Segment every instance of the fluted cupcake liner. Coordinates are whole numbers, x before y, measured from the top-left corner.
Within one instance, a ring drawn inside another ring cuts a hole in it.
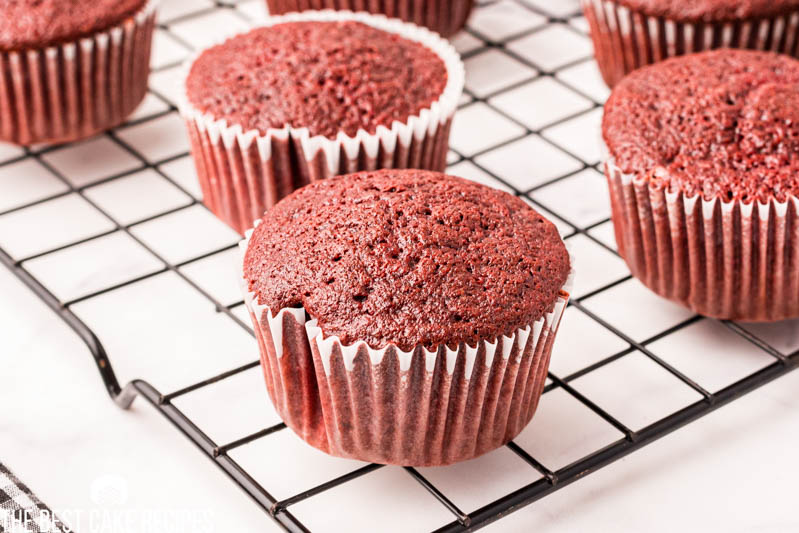
[[[583,9],[590,26],[596,59],[603,77],[607,84],[612,87],[633,70],[671,57],[718,48],[736,48],[779,52],[794,56],[799,55],[799,6],[791,12],[779,16],[726,22],[709,22],[699,21],[683,22],[661,17],[645,15],[620,4],[615,0],[582,0]]]
[[[156,0],[149,0],[138,13],[116,26],[81,39],[44,48],[0,52],[0,140],[23,145],[46,142],[67,142],[87,137],[120,124],[137,106],[146,95],[152,37],[155,24]]]
[[[183,90],[180,108],[189,132],[192,153],[205,204],[221,219],[241,234],[271,206],[295,189],[314,181],[341,174],[384,168],[415,168],[439,171],[445,170],[450,126],[464,85],[464,67],[455,49],[439,36],[424,28],[380,15],[326,10],[271,17],[267,25],[296,21],[359,21],[427,46],[444,62],[448,77],[447,84],[438,100],[404,122],[394,121],[389,127],[379,126],[373,135],[361,129],[352,138],[341,131],[334,140],[321,135],[311,136],[307,128],[287,126],[262,133],[254,130],[244,131],[240,125],[230,125],[223,119],[202,113],[190,104]],[[186,76],[192,63],[193,59],[186,63]]]
[[[400,19],[420,26],[424,26],[446,37],[453,35],[465,26],[466,21],[474,6],[474,0],[316,0],[266,0],[270,15],[274,15],[297,11],[327,9],[342,9],[355,12],[364,11],[374,14],[382,14],[388,17]]]
[[[285,423],[309,444],[332,455],[379,463],[412,466],[448,464],[477,457],[510,441],[530,422],[544,388],[553,343],[569,296],[571,277],[553,307],[544,317],[510,335],[481,341],[476,345],[442,346],[432,351],[420,345],[407,352],[392,344],[377,350],[360,341],[346,346],[335,336],[326,337],[315,320],[310,320],[304,308],[283,308],[274,313],[260,302],[242,279],[243,291],[259,345],[262,365],[270,398]],[[251,229],[240,246],[243,258],[251,233]]]
[[[704,198],[671,191],[644,178],[622,172],[611,158],[606,164],[606,174],[610,187],[612,215],[619,252],[626,261],[634,276],[659,295],[680,303],[703,315],[719,318],[749,321],[772,321],[799,317],[799,198],[791,196],[784,203],[772,199],[767,203]]]

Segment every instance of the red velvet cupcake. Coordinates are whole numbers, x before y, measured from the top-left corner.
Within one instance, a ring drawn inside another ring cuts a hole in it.
[[[324,11],[274,17],[269,25],[237,36],[207,50],[191,62],[186,78],[185,99],[181,106],[191,138],[192,150],[205,202],[215,214],[241,233],[281,198],[304,184],[339,174],[382,168],[421,168],[441,171],[445,168],[450,126],[464,84],[463,64],[450,44],[424,28],[370,14]]]
[[[509,442],[531,420],[544,386],[552,345],[567,298],[571,259],[555,227],[517,197],[459,178],[422,170],[384,170],[340,176],[311,184],[286,197],[263,217],[242,244],[245,300],[252,317],[270,397],[287,425],[313,446],[334,455],[381,463],[408,465],[441,465],[472,458]]]
[[[270,15],[276,15],[307,10],[332,9],[355,11],[364,11],[374,14],[381,14],[391,18],[397,18],[420,26],[424,26],[446,37],[453,35],[464,27],[474,5],[474,0],[317,0],[266,0]]]
[[[146,94],[152,36],[154,27],[155,2],[151,0],[14,0],[0,3],[0,140],[24,145],[43,142],[64,142],[83,138],[120,124],[136,107]]]
[[[784,55],[740,50],[718,50],[671,59],[629,74],[614,90],[605,107],[603,135],[609,154],[606,171],[610,186],[614,224],[619,250],[635,276],[657,293],[711,317],[752,321],[770,321],[799,317],[799,91],[799,61]]]
[[[604,79],[611,88],[628,73],[642,66],[680,55],[720,48],[736,48],[779,52],[795,56],[799,55],[799,0],[582,0],[585,15],[590,25],[597,60]]]

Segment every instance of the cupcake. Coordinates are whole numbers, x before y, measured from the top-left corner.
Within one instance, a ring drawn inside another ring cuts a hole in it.
[[[431,0],[427,1],[409,0],[371,0],[367,2],[360,0],[318,0],[314,2],[299,0],[266,0],[267,6],[270,14],[275,15],[291,12],[315,9],[344,9],[352,11],[364,11],[375,14],[381,14],[392,18],[396,18],[429,28],[445,37],[453,35],[464,27],[474,5],[474,0]]]
[[[765,51],[717,50],[672,59],[631,73],[614,89],[606,105],[602,129],[609,155],[606,172],[610,187],[613,220],[619,251],[634,275],[655,292],[707,316],[750,321],[769,321],[799,317],[799,91],[799,60]]]
[[[0,3],[0,140],[23,145],[45,142],[65,142],[84,138],[119,124],[136,108],[146,94],[149,62],[155,15],[155,2],[150,0],[15,0]]]
[[[265,214],[243,243],[243,287],[261,352],[262,364],[270,396],[286,424],[310,444],[330,454],[367,461],[404,465],[441,465],[472,458],[509,442],[531,419],[543,389],[552,345],[568,297],[569,255],[554,225],[513,195],[433,171],[390,169],[341,176],[313,183],[293,193]]]
[[[339,174],[382,168],[419,168],[442,171],[445,167],[451,121],[463,88],[464,70],[458,55],[446,41],[422,27],[363,13],[320,11],[271,18],[271,24],[234,37],[201,53],[189,63],[181,109],[190,134],[192,150],[205,203],[216,215],[241,233],[281,198],[304,184]]]
[[[799,0],[697,0],[693,1],[675,0],[582,0],[584,12],[591,29],[596,58],[605,81],[612,87],[628,73],[640,67],[675,56],[719,48],[736,48],[779,52],[795,56],[799,53]]]

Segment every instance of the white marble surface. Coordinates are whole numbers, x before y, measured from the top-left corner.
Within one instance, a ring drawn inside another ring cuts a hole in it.
[[[172,271],[164,273],[164,261],[184,262],[179,273],[225,306],[237,302],[233,246],[238,237],[194,202],[199,193],[180,120],[173,108],[180,60],[218,32],[232,32],[263,16],[263,0],[165,0],[153,58],[152,92],[134,116],[138,123],[119,127],[115,134],[45,152],[39,160],[0,144],[0,246],[19,259],[80,239],[88,241],[23,263],[65,301],[145,275],[147,279],[71,306],[102,337],[121,382],[143,377],[166,393],[257,359],[257,348],[248,333]],[[673,326],[681,326],[648,348],[712,392],[772,362],[772,358],[713,320],[691,321],[691,313],[652,295],[634,280],[615,253],[603,178],[591,166],[598,162],[598,125],[606,92],[593,62],[577,0],[499,0],[482,2],[467,32],[456,36],[453,44],[467,57],[468,89],[452,128],[451,173],[519,194],[555,221],[578,260],[577,297],[611,286],[582,301],[584,307],[639,343]],[[83,533],[246,532],[279,530],[251,500],[143,400],[123,412],[108,399],[84,344],[4,268],[0,270],[0,459]],[[792,502],[799,461],[794,451],[799,434],[799,376],[797,372],[490,526],[487,531],[789,531],[799,529]],[[454,517],[401,469],[385,467],[290,508],[307,527],[322,532],[428,531],[451,521]],[[696,401],[699,395],[636,350],[570,383],[634,430]],[[535,418],[514,442],[552,470],[560,468],[620,438],[622,434],[560,388],[545,394]],[[176,399],[174,403],[217,443],[225,444],[278,422],[257,367]],[[360,467],[361,463],[327,457],[284,430],[234,450],[229,454],[277,498],[285,498]],[[541,478],[539,473],[505,447],[471,462],[419,471],[466,513]],[[553,355],[552,372],[561,378],[630,347],[627,342],[582,311],[569,308]],[[799,350],[798,322],[747,328],[786,354]],[[86,198],[151,248],[151,253],[114,227]],[[546,13],[569,19],[547,25]],[[44,198],[52,199],[35,207],[20,207]],[[246,323],[242,305],[232,313]]]
[[[83,512],[85,519],[74,525],[82,531],[132,532],[144,527],[147,513],[184,512],[209,520],[209,532],[278,530],[211,462],[205,459],[154,410],[145,401],[137,400],[130,411],[121,411],[108,398],[84,345],[72,332],[5,269],[0,269],[0,388],[0,459],[54,509],[65,510],[65,514]],[[137,528],[94,529],[88,520],[91,513],[109,511],[119,516],[131,516]],[[126,491],[128,495],[97,494],[98,483],[110,490]]]
[[[3,460],[53,508],[114,513],[130,517],[136,527],[144,528],[143,517],[152,512],[181,511],[208,519],[198,531],[235,532],[278,530],[250,500],[144,402],[138,400],[130,411],[120,411],[106,396],[83,344],[9,273],[0,268],[0,384],[0,449]],[[799,520],[791,504],[799,469],[795,447],[799,434],[799,372],[780,380],[509,517],[486,530],[499,532],[556,531],[790,531],[799,528]],[[469,485],[454,479],[433,469],[425,474],[443,487],[457,493],[462,502],[481,502],[481,494],[469,493]],[[361,531],[385,520],[380,506],[366,506]],[[92,493],[92,487],[118,487],[120,478],[127,490],[127,497]],[[326,518],[306,510],[309,524],[324,526]],[[518,479],[519,471],[498,471],[497,476],[514,475],[519,486],[534,479]],[[319,531],[355,531],[348,526],[323,528]],[[491,493],[492,480],[486,479],[482,490]],[[394,500],[398,496],[384,493],[380,499]],[[392,487],[377,483],[379,491]],[[139,531],[135,528],[105,531]]]

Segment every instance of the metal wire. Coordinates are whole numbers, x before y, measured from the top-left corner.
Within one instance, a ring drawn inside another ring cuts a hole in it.
[[[140,162],[137,168],[96,181],[86,186],[76,187],[41,156],[59,148],[55,146],[37,150],[25,149],[25,155],[0,163],[0,167],[31,158],[43,165],[67,187],[65,191],[0,212],[0,217],[35,207],[51,200],[73,194],[80,196],[109,221],[114,228],[16,260],[0,246],[0,262],[20,279],[83,339],[93,357],[105,387],[113,400],[123,408],[128,408],[136,397],[142,397],[167,419],[272,518],[289,532],[305,532],[309,530],[290,512],[291,506],[380,469],[382,465],[368,465],[281,500],[276,499],[229,455],[230,451],[285,430],[284,423],[261,429],[229,443],[216,443],[174,404],[172,400],[258,366],[257,360],[166,394],[144,381],[136,380],[121,388],[100,339],[69,309],[74,305],[170,271],[204,297],[220,312],[252,334],[250,326],[239,319],[232,310],[241,305],[241,301],[225,306],[181,272],[179,268],[232,248],[225,246],[183,262],[170,263],[130,230],[136,226],[197,205],[196,199],[127,225],[122,224],[85,194],[86,188],[126,177],[146,169],[152,170],[190,197],[188,192],[161,170],[161,165],[183,158],[185,153],[152,162],[112,131],[105,135]],[[405,472],[452,514],[452,521],[436,531],[442,532],[473,531],[574,482],[796,368],[799,353],[785,354],[734,323],[724,322],[725,326],[751,343],[753,350],[760,350],[773,357],[774,362],[715,393],[710,392],[646,347],[651,343],[703,319],[694,316],[639,343],[584,306],[582,302],[629,279],[627,275],[570,303],[626,343],[628,347],[562,378],[549,373],[551,382],[544,391],[560,388],[622,433],[622,438],[553,472],[512,441],[507,447],[541,475],[541,479],[504,496],[471,513],[465,513],[439,488],[413,468],[405,468]],[[700,400],[637,431],[626,426],[588,397],[571,386],[570,382],[634,352],[641,353],[702,396]],[[25,263],[120,231],[164,264],[153,272],[62,302],[25,268]],[[472,100],[466,106],[479,102],[523,129],[523,134],[468,156],[459,153],[453,164],[467,161],[534,204],[558,215],[569,227],[571,233],[581,235],[614,254],[613,250],[589,231],[609,220],[603,220],[586,227],[570,222],[554,209],[529,196],[535,191],[595,166],[542,134],[541,139],[580,162],[579,168],[525,190],[517,190],[507,181],[479,163],[478,156],[542,131],[532,130],[491,104],[490,97],[530,82],[532,78],[480,97],[467,91]],[[466,59],[492,48],[501,50],[519,62],[540,72],[534,78],[547,77],[593,102],[590,108],[545,125],[547,129],[597,109],[600,105],[578,87],[573,86],[535,63],[473,30],[467,30],[486,44],[464,55]],[[232,5],[216,0],[214,6],[170,20],[172,24],[226,8],[246,21],[246,17]],[[571,31],[580,32],[568,22],[577,14],[563,18],[553,17],[522,1],[519,6],[547,19],[548,23],[561,23]],[[138,124],[161,118],[177,110],[166,97],[150,91],[169,105],[166,110],[132,122]],[[171,32],[175,40],[190,50],[192,45]],[[513,37],[530,35],[547,27],[543,25]],[[587,60],[581,60],[559,67],[558,71]],[[160,30],[169,31],[169,25],[159,24]],[[175,67],[167,64],[160,70]]]

